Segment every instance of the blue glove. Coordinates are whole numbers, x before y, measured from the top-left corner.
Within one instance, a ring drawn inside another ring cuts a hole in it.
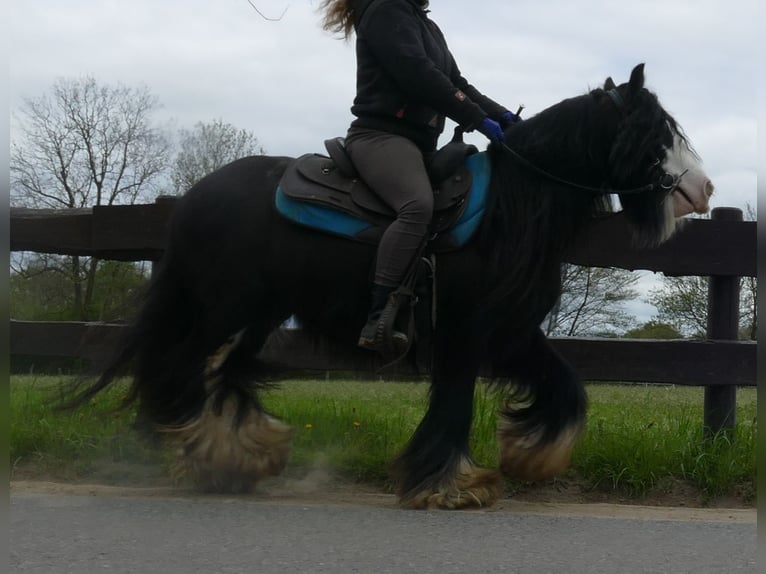
[[[508,111],[503,113],[501,117],[502,122],[508,125],[516,123],[521,121],[521,117],[513,112]]]
[[[485,117],[476,129],[488,138],[492,142],[500,142],[504,141],[504,133],[499,123],[487,117]]]

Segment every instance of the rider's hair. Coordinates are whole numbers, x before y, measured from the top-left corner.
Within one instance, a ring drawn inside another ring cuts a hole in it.
[[[342,34],[345,39],[349,39],[353,31],[354,0],[324,0],[320,6],[320,10],[324,12],[323,25],[323,29],[330,32]]]
[[[323,0],[319,8],[320,11],[324,13],[322,24],[324,30],[334,33],[340,33],[347,41],[351,36],[354,29],[354,0]],[[429,5],[429,0],[415,0],[425,11]]]

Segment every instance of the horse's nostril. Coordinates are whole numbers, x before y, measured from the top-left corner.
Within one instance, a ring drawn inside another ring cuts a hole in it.
[[[714,192],[715,188],[715,187],[709,179],[705,183],[705,187],[704,187],[707,198],[708,197],[712,196]]]

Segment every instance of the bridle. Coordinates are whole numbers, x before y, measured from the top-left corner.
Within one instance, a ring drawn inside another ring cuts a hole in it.
[[[644,193],[655,191],[661,191],[667,195],[673,192],[679,185],[682,177],[687,173],[688,169],[677,176],[664,171],[657,182],[630,189],[618,190],[606,188],[600,188],[579,184],[559,177],[547,171],[532,163],[510,147],[504,142],[496,142],[522,166],[548,179],[575,189],[600,195],[607,195],[611,194],[628,195]],[[620,112],[624,113],[626,106],[622,97],[617,90],[613,88],[605,92]],[[660,163],[659,157],[651,167],[657,167]]]

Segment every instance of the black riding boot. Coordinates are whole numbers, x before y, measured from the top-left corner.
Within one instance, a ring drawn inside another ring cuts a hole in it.
[[[367,321],[360,334],[358,345],[364,349],[373,350],[387,355],[392,354],[401,354],[405,352],[409,342],[406,334],[392,329],[390,341],[386,341],[385,332],[385,320],[384,313],[390,294],[397,288],[373,284],[372,291],[372,302]]]

